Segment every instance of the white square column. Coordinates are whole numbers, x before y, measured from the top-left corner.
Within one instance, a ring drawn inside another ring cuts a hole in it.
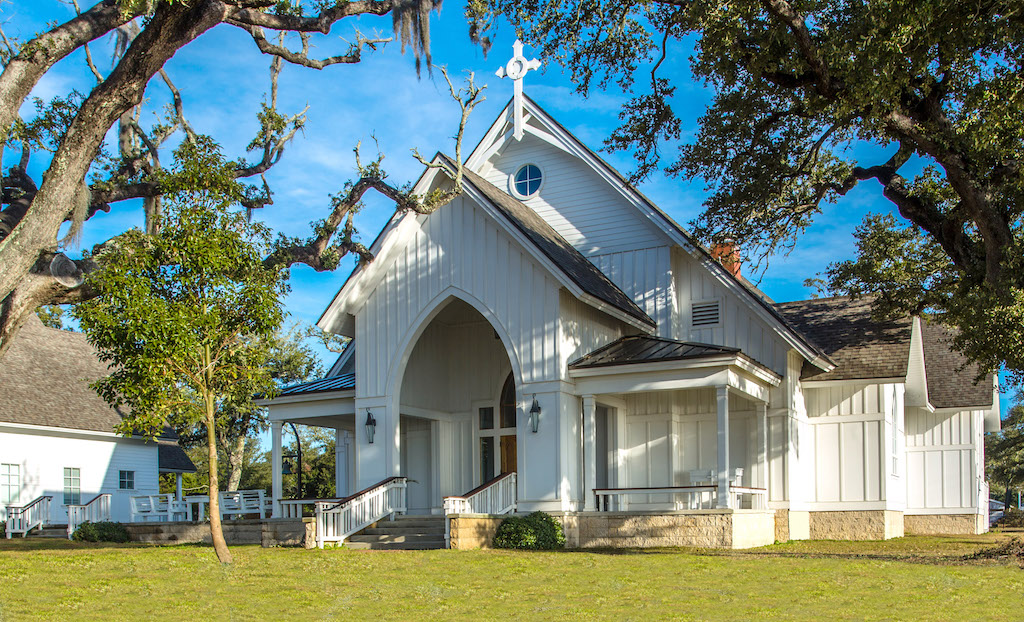
[[[767,491],[768,487],[768,451],[767,428],[767,403],[762,403],[757,406],[756,418],[758,450],[758,466],[759,480],[758,487],[764,489],[764,507],[767,508],[768,495]]]
[[[282,518],[280,502],[282,497],[283,482],[282,484],[282,421],[272,421],[271,426],[272,448],[271,464],[272,476],[272,514],[274,518]]]
[[[718,386],[717,392],[717,508],[728,508],[732,507],[730,489],[730,469],[729,442],[730,438],[729,425],[729,402],[728,387]]]
[[[593,511],[597,510],[595,492],[597,474],[596,411],[596,400],[594,395],[584,395],[582,400],[583,408],[583,443],[584,465],[584,511]]]
[[[336,497],[341,498],[345,497],[354,491],[349,491],[349,470],[351,447],[351,434],[346,430],[336,429],[335,467],[336,471],[335,481],[336,489]]]

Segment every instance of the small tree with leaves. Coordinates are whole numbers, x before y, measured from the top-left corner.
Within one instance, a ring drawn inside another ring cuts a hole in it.
[[[105,401],[128,412],[118,432],[154,434],[168,422],[178,427],[205,426],[209,463],[210,520],[212,539],[219,561],[230,564],[232,558],[223,536],[218,505],[217,420],[221,404],[232,396],[237,385],[272,392],[275,383],[247,340],[271,337],[283,319],[280,297],[285,291],[284,272],[264,265],[270,231],[231,208],[232,197],[210,192],[188,192],[168,200],[160,233],[148,234],[138,230],[127,231],[102,257],[95,258],[100,268],[90,275],[90,283],[101,295],[74,307],[73,313],[101,358],[112,365],[112,374],[94,385]]]

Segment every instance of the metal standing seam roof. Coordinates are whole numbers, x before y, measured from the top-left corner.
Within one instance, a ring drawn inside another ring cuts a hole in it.
[[[280,397],[290,395],[297,395],[351,390],[355,389],[355,373],[349,373],[326,378],[321,378],[284,387],[278,391],[276,397]]]
[[[742,354],[740,349],[709,344],[678,341],[664,338],[639,335],[633,335],[620,338],[568,364],[571,369],[581,369],[633,364],[696,359],[716,356]]]
[[[488,199],[509,222],[527,238],[583,291],[618,309],[633,318],[652,328],[656,327],[656,322],[598,268],[569,243],[532,209],[470,170],[463,169],[463,183],[469,183]],[[443,154],[439,154],[447,166],[454,168],[455,162]]]

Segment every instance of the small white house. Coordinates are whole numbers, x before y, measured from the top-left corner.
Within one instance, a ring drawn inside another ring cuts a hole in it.
[[[0,520],[6,519],[8,506],[26,506],[42,496],[51,496],[49,524],[68,524],[67,505],[83,505],[104,492],[111,494],[110,515],[113,521],[127,522],[131,519],[130,496],[159,493],[159,473],[195,472],[195,468],[169,429],[155,442],[137,436],[125,437],[115,433],[113,428],[121,422],[121,414],[107,405],[88,385],[109,373],[83,334],[45,327],[33,314],[0,363]]]
[[[281,508],[281,426],[285,421],[334,428],[338,435],[338,496],[380,488],[388,478],[405,477],[400,509],[412,514],[545,510],[561,517],[571,544],[590,546],[691,544],[745,548],[793,538],[887,538],[910,533],[975,533],[988,529],[983,434],[1000,426],[994,377],[974,385],[972,371],[947,347],[945,330],[914,319],[882,323],[871,320],[869,301],[835,298],[777,304],[742,277],[729,248],[717,248],[715,257],[537,104],[517,93],[471,152],[459,197],[429,215],[396,213],[372,245],[375,260],[354,270],[318,322],[322,329],[354,339],[325,379],[288,388],[268,404],[272,423],[274,498]],[[439,154],[414,187],[419,194],[452,185],[452,162]],[[481,510],[469,503],[510,472],[513,499]],[[513,59],[505,73],[518,81],[524,66]]]

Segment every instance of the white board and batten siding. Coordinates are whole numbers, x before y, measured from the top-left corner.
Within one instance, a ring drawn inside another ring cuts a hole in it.
[[[101,438],[87,432],[79,434],[69,430],[66,434],[34,431],[16,432],[0,432],[0,463],[19,465],[20,490],[16,505],[25,505],[41,495],[52,495],[50,522],[54,524],[67,524],[67,510],[64,504],[64,468],[78,469],[80,478],[80,502],[87,503],[100,493],[112,493],[112,520],[122,522],[130,521],[130,496],[159,493],[158,445],[137,439]],[[121,491],[119,476],[121,470],[134,472],[135,489]]]
[[[677,311],[675,289],[671,267],[671,246],[659,246],[613,253],[603,253],[588,257],[601,271],[653,319],[657,322],[659,337],[674,338],[673,329],[673,319]]]
[[[511,178],[523,165],[533,164],[540,168],[544,178],[537,194],[522,201],[543,218],[565,239],[585,256],[624,252],[669,245],[669,238],[629,205],[621,194],[600,177],[589,165],[578,158],[532,135],[525,135],[521,141],[511,141],[495,156],[482,174],[488,181],[503,191],[515,196],[510,183]]]
[[[746,302],[726,290],[724,286],[697,261],[682,251],[678,250],[672,254],[672,272],[674,276],[678,312],[676,316],[675,339],[739,348],[747,355],[780,375],[785,375],[787,368],[787,355],[790,348],[775,330],[753,312]],[[719,321],[711,326],[693,326],[692,310],[694,303],[719,302]]]
[[[809,441],[809,450],[800,457],[806,475],[807,496],[804,500],[814,509],[903,509],[904,465],[902,459],[903,384],[881,383],[846,383],[804,390],[809,425],[802,437]]]
[[[557,379],[559,371],[557,332],[560,284],[471,200],[463,195],[426,218],[356,315],[356,342],[361,344],[356,353],[357,397],[386,396],[391,365],[405,354],[397,350],[404,339],[422,326],[421,313],[432,306],[446,289],[451,287],[469,294],[489,310],[509,338],[520,365],[524,383]]]
[[[960,509],[972,514],[978,511],[978,496],[982,486],[983,458],[978,450],[982,445],[984,411],[964,411],[952,413],[932,412],[919,408],[912,408],[908,413],[906,425],[907,461],[907,512],[912,514],[943,513]]]

